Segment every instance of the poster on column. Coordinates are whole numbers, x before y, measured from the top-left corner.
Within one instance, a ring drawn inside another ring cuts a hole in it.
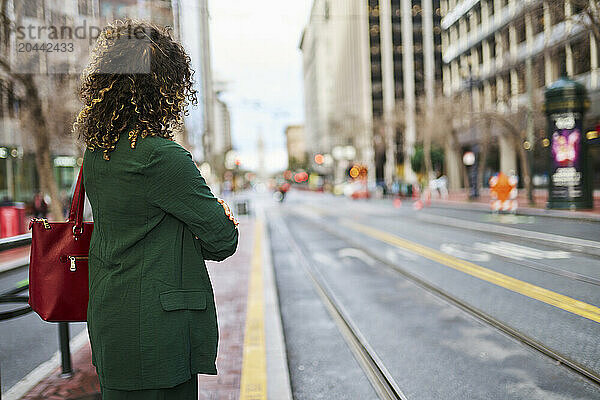
[[[551,162],[550,180],[551,184],[550,196],[553,201],[578,201],[583,200],[584,193],[583,180],[582,144],[583,140],[582,135],[582,114],[577,112],[554,113],[550,117],[551,129]]]

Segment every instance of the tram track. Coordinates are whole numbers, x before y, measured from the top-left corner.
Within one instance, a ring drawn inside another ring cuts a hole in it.
[[[513,258],[500,254],[496,254],[494,255],[508,261],[512,264],[546,273],[595,286],[600,286],[600,279],[584,274],[579,273],[569,270],[563,268],[559,268],[533,260],[521,260]],[[572,247],[557,246],[556,248],[563,250],[574,251],[578,253],[585,254],[586,256],[600,259],[600,254],[581,252],[580,249],[575,249]],[[429,220],[425,221],[419,218],[411,216],[404,217],[416,222],[424,222],[429,224],[451,226],[446,224],[440,224]],[[506,236],[502,233],[486,232],[502,238]],[[310,206],[322,216],[322,210],[314,206]],[[540,240],[531,240],[532,243],[540,244]],[[454,226],[458,229],[469,229],[462,226]],[[387,213],[382,216],[386,216],[393,217],[393,214]],[[542,243],[546,246],[550,245],[547,243]],[[297,213],[303,216],[302,213]]]
[[[316,291],[349,347],[357,361],[363,370],[381,400],[409,400],[402,391],[375,351],[370,345],[342,304],[333,292],[320,272],[310,262],[305,250],[299,245],[282,218],[277,218],[276,226],[280,236],[295,255],[310,279]]]
[[[499,320],[487,313],[471,305],[439,287],[430,283],[384,258],[355,239],[349,238],[332,229],[326,224],[315,218],[310,218],[310,223],[325,232],[346,243],[351,247],[358,249],[384,266],[394,271],[418,286],[466,312],[477,319],[509,336],[554,361],[562,365],[596,386],[600,386],[600,374],[575,361],[522,332]],[[303,265],[313,271],[311,279],[316,280],[316,285],[324,281],[319,272],[307,261],[307,256],[295,241],[290,246],[297,254]],[[306,215],[296,213],[300,218],[307,219]],[[336,308],[343,310],[342,306],[337,302]],[[329,298],[336,298],[333,294],[329,291]],[[321,283],[321,287],[326,287],[326,283]],[[286,226],[281,218],[281,225]],[[343,312],[339,315],[344,316]]]

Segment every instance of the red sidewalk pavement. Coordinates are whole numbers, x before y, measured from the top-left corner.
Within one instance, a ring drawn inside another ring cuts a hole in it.
[[[221,263],[207,263],[215,293],[220,335],[217,362],[218,376],[199,375],[199,399],[215,400],[235,399],[239,398],[248,287],[248,282],[254,239],[254,219],[240,220],[240,237],[238,249],[235,255]],[[91,363],[91,350],[88,343],[72,356],[74,374],[72,378],[60,378],[60,369],[57,369],[31,389],[21,400],[78,400],[99,399],[99,385],[95,369]]]

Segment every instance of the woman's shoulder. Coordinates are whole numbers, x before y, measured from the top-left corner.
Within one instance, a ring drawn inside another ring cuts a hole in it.
[[[118,164],[125,160],[129,160],[129,162],[133,160],[138,163],[145,164],[152,162],[152,158],[170,158],[181,159],[182,156],[192,156],[189,152],[176,142],[167,138],[156,136],[148,136],[138,140],[133,148],[126,137],[121,138],[115,150],[111,152],[110,159]],[[84,161],[96,157],[102,158],[102,151],[86,148],[84,155]]]
[[[181,145],[173,140],[162,137],[156,136],[149,136],[141,140],[139,140],[136,147],[138,147],[144,150],[144,152],[150,155],[160,153],[167,153],[188,152]]]

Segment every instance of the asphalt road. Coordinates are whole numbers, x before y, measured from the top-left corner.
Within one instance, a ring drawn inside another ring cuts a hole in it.
[[[36,313],[29,314],[10,320],[0,321],[0,374],[1,392],[4,393],[42,363],[48,361],[58,350],[58,324],[44,322]],[[28,277],[27,267],[22,269],[0,274],[0,293],[4,292],[15,287],[16,283]],[[75,336],[85,328],[85,323],[71,323],[70,328],[71,337]],[[7,304],[0,306],[0,312],[22,306],[22,304]]]
[[[600,374],[600,274],[597,256],[568,251],[549,244],[422,221],[409,203],[398,209],[382,201],[355,202],[326,195],[293,192],[284,203],[270,213],[272,239],[282,236],[276,225],[284,224],[332,289],[407,396],[416,399],[600,399],[600,387],[565,367],[417,285],[391,268],[390,264],[498,320],[595,374]],[[310,398],[305,384],[318,382],[319,394],[329,387],[330,392],[323,398],[335,398],[340,385],[327,385],[330,367],[337,378],[361,387],[365,382],[357,379],[356,366],[339,347],[339,333],[332,329],[327,314],[314,312],[319,302],[286,246],[274,240],[273,253],[294,392],[300,398]],[[526,220],[487,220],[484,213],[469,213],[463,210],[424,209],[423,214],[447,216],[465,221],[473,221],[591,240],[598,237],[600,224],[544,217],[518,217]],[[324,355],[320,343],[338,337],[336,350]],[[313,359],[321,360],[308,372],[297,370]],[[345,394],[342,398],[371,398]],[[311,308],[304,308],[305,302],[310,302]]]

